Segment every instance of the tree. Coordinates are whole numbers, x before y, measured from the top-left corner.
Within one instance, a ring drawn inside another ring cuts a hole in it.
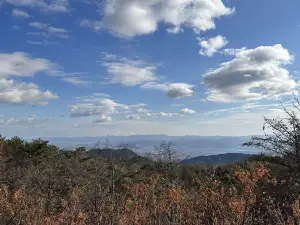
[[[300,172],[300,101],[295,96],[293,101],[291,99],[292,108],[288,108],[282,105],[283,110],[285,114],[285,118],[264,118],[265,123],[264,124],[263,129],[265,132],[264,136],[260,136],[252,137],[251,141],[244,144],[244,146],[255,147],[259,148],[267,152],[272,153],[275,155],[280,156],[284,159],[284,165],[292,172]]]
[[[5,140],[5,147],[4,149],[6,161],[10,166],[22,166],[31,163],[35,163],[35,164],[39,162],[41,158],[45,157],[47,155],[54,153],[54,154],[58,153],[59,149],[55,146],[54,145],[50,145],[49,142],[41,139],[36,139],[31,142],[27,142],[22,139],[18,137],[13,137],[13,138]]]
[[[275,201],[283,205],[290,204],[298,198],[300,194],[300,151],[300,101],[295,96],[291,103],[291,107],[287,108],[287,106],[282,106],[285,116],[281,118],[265,118],[263,129],[266,133],[262,136],[252,137],[251,141],[243,145],[246,146],[259,148],[266,152],[271,154],[276,157],[265,159],[274,174],[276,174],[277,185],[274,187],[268,187],[270,188],[269,192]]]
[[[160,171],[170,175],[174,175],[174,169],[178,163],[179,163],[180,159],[178,152],[173,148],[172,143],[173,142],[163,142],[158,146],[153,147],[155,148],[153,153],[149,153],[148,152],[147,157],[155,161],[159,167]]]

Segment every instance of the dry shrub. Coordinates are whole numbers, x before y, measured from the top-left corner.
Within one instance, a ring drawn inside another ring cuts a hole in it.
[[[158,175],[151,176],[147,182],[140,182],[128,181],[120,184],[120,188],[114,188],[115,194],[109,186],[93,189],[92,183],[82,187],[75,187],[65,196],[61,197],[59,206],[55,209],[48,211],[47,197],[33,192],[26,186],[13,190],[7,185],[0,185],[0,224],[45,225],[63,225],[68,224],[75,225],[98,224],[135,225],[146,224],[179,224],[183,225],[198,224],[222,224],[226,225],[237,224],[296,224],[300,222],[300,198],[290,206],[292,214],[285,217],[267,193],[262,193],[261,188],[264,184],[276,185],[276,180],[270,176],[268,169],[264,164],[258,164],[252,169],[244,169],[237,167],[233,175],[236,183],[226,187],[221,181],[214,179],[201,183],[196,187],[188,189],[175,182],[169,183],[168,179]],[[98,190],[93,192],[90,190]]]

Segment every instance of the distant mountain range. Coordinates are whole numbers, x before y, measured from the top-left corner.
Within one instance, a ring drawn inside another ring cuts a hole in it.
[[[199,156],[192,158],[186,159],[180,162],[181,164],[190,165],[226,165],[244,161],[254,155],[249,154],[235,153],[225,153],[227,154],[223,154],[204,156]],[[81,152],[86,157],[92,158],[97,157],[99,157],[110,160],[124,161],[125,162],[137,157],[144,158],[135,152],[129,149],[123,148],[125,149],[92,149],[87,151]]]
[[[235,163],[240,162],[242,162],[252,156],[254,156],[250,154],[234,153],[225,153],[227,154],[223,154],[204,156],[199,156],[181,161],[182,164],[191,165],[226,165]],[[109,160],[126,161],[130,160],[136,157],[139,157],[140,155],[131,150],[127,149],[119,149],[115,150],[111,149],[94,149],[87,151],[86,154],[89,157],[101,157]]]
[[[73,149],[79,146],[85,146],[90,149],[95,148],[104,148],[107,144],[107,140],[112,148],[126,148],[131,149],[141,155],[154,150],[154,146],[159,146],[163,141],[172,142],[173,146],[179,153],[185,157],[195,157],[201,155],[205,156],[210,155],[224,154],[230,152],[235,153],[258,154],[259,150],[242,146],[242,144],[250,140],[250,136],[233,137],[217,136],[210,136],[206,137],[202,136],[178,136],[156,135],[136,135],[132,136],[118,136],[96,137],[84,137],[68,138],[64,137],[42,138],[50,141],[50,143],[58,146],[64,149]]]
[[[254,156],[250,154],[234,153],[225,153],[227,154],[222,154],[206,156],[200,156],[188,159],[182,161],[183,164],[198,165],[223,165],[232,164],[237,162],[241,162],[248,159],[249,157]]]

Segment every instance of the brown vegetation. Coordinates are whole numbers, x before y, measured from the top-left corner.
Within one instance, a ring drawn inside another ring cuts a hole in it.
[[[159,157],[155,160],[141,157],[137,157],[123,162],[96,157],[89,157],[85,149],[78,149],[74,152],[68,151],[61,151],[57,148],[40,139],[26,142],[19,138],[6,139],[0,138],[0,224],[11,225],[60,225],[111,224],[134,225],[151,224],[172,225],[177,224],[188,225],[192,224],[225,225],[237,224],[241,225],[254,224],[300,224],[300,205],[299,152],[298,137],[299,119],[290,111],[286,111],[290,119],[287,124],[280,120],[266,120],[267,124],[276,132],[270,136],[255,138],[246,145],[262,147],[269,151],[273,149],[277,156],[256,156],[243,163],[219,167],[188,166],[177,164],[176,154],[170,145],[166,144],[158,148]]]
[[[0,224],[56,225],[75,224],[168,224],[296,224],[300,218],[300,200],[296,199],[291,204],[283,205],[273,194],[278,184],[276,178],[270,175],[267,163],[252,162],[226,168],[219,168],[189,167],[178,165],[173,166],[164,171],[165,167],[161,167],[161,162],[156,162],[139,159],[134,162],[119,163],[105,160],[100,158],[85,158],[75,152],[60,152],[46,142],[39,140],[27,143],[17,138],[1,141],[1,166],[2,170],[0,192]],[[25,154],[18,156],[15,152],[26,147],[32,149]],[[11,155],[23,158],[16,158],[18,165],[11,159]],[[135,171],[137,162],[140,163],[139,171]],[[171,168],[173,172],[173,177],[168,176]]]

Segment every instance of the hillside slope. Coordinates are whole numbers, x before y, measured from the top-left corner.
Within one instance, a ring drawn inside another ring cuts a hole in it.
[[[225,153],[227,154],[223,154],[204,156],[200,156],[184,160],[180,163],[185,164],[192,164],[197,165],[201,164],[206,165],[218,165],[231,164],[237,162],[243,161],[247,159],[253,155],[248,154],[236,153]]]

